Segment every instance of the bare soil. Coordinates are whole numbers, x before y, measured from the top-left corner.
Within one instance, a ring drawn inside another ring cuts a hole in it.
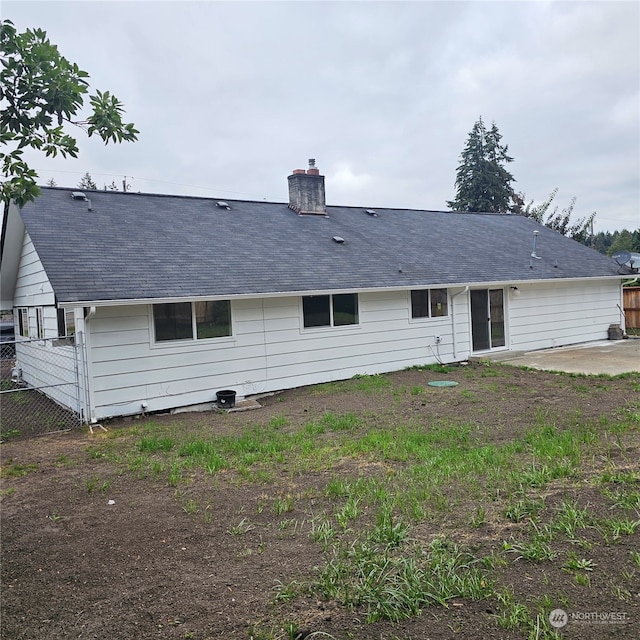
[[[367,623],[365,609],[347,607],[309,592],[277,603],[278,585],[311,580],[327,559],[322,547],[308,538],[312,515],[334,509],[324,490],[330,479],[380,476],[391,471],[383,465],[352,456],[324,469],[302,471],[284,462],[267,480],[247,480],[232,470],[211,475],[195,470],[188,481],[172,487],[165,476],[144,475],[95,453],[105,441],[132,445],[140,439],[140,428],[150,419],[161,429],[175,427],[218,434],[233,434],[280,417],[286,418],[286,429],[294,431],[327,411],[340,415],[350,411],[377,425],[420,424],[426,429],[439,420],[465,421],[476,425],[482,442],[500,444],[520,437],[542,418],[560,429],[579,421],[605,424],[627,407],[637,407],[640,376],[614,379],[569,376],[509,367],[475,364],[453,368],[448,372],[410,370],[387,375],[378,391],[358,380],[291,390],[261,400],[261,410],[233,413],[214,412],[159,416],[109,423],[107,433],[78,428],[68,433],[12,439],[2,445],[1,504],[1,638],[21,640],[84,639],[117,639],[334,638],[426,640],[529,637],[523,629],[502,629],[495,620],[500,606],[493,596],[480,600],[452,599],[447,607],[433,605],[406,621]],[[523,602],[534,603],[546,594],[556,606],[574,612],[623,614],[623,620],[575,620],[558,630],[559,637],[585,640],[640,637],[640,568],[629,561],[632,551],[640,550],[638,531],[607,545],[595,530],[583,533],[592,537],[590,586],[581,585],[558,562],[529,563],[512,557],[499,571],[499,580]],[[522,526],[490,512],[485,524],[471,529],[459,514],[472,511],[474,504],[457,504],[458,512],[413,524],[410,536],[426,541],[442,535],[472,548],[477,555],[488,553]],[[543,488],[549,512],[564,499],[573,498],[604,516],[612,512],[599,487],[587,482],[589,470],[575,482],[555,482]],[[622,472],[638,471],[640,440],[637,428],[621,437],[607,464]],[[295,495],[293,510],[277,515],[271,507],[278,496]],[[452,388],[429,387],[426,383],[438,380],[459,382]],[[602,470],[604,462],[596,457],[589,464],[594,472]]]

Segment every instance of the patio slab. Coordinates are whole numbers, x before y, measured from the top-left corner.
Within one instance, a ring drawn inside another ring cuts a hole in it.
[[[623,340],[606,340],[565,347],[525,352],[513,351],[483,354],[469,360],[474,361],[494,361],[516,366],[524,366],[542,370],[584,374],[601,374],[616,375],[633,372],[640,372],[640,338],[631,337]]]

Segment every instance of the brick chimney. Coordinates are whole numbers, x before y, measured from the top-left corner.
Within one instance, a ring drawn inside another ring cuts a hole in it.
[[[288,176],[289,194],[289,207],[300,215],[326,215],[324,176],[320,175],[319,169],[315,167],[315,159],[309,159],[309,167],[306,171],[303,169],[296,169]]]

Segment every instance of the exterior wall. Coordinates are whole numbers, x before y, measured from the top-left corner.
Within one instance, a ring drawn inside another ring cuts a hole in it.
[[[597,280],[592,282],[568,283],[534,283],[518,285],[520,296],[514,297],[512,293],[507,293],[508,332],[509,348],[513,350],[533,350],[607,339],[609,324],[621,324],[622,320],[618,305],[622,306],[620,280]]]
[[[356,374],[373,374],[396,370],[415,365],[466,358],[469,349],[468,324],[464,295],[456,299],[455,319],[450,308],[448,317],[410,320],[409,291],[360,294],[359,299],[359,324],[354,326],[306,329],[302,327],[301,300],[298,296],[232,301],[233,337],[205,341],[179,341],[154,344],[151,331],[151,307],[145,305],[99,308],[87,326],[93,394],[94,420],[113,416],[140,413],[145,402],[147,411],[157,411],[182,406],[215,401],[217,390],[234,389],[239,397],[264,392],[348,378]],[[453,356],[453,320],[463,336],[457,339],[457,358]],[[441,338],[440,345],[435,345],[435,335]]]
[[[14,293],[14,307],[26,307],[54,305],[55,301],[53,290],[37,253],[29,236],[25,233]],[[54,327],[58,326],[54,322]]]

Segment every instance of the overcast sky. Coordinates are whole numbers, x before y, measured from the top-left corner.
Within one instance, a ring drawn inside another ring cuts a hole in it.
[[[557,186],[560,209],[577,196],[576,215],[585,216],[597,210],[595,230],[638,229],[640,216],[640,2],[610,2],[220,2],[38,2],[2,0],[2,18],[13,20],[17,28],[42,27],[63,55],[90,73],[92,88],[111,91],[126,105],[127,117],[140,131],[139,142],[107,146],[77,130],[80,152],[78,160],[52,160],[29,155],[42,183],[53,177],[59,186],[74,186],[88,170],[99,186],[126,178],[134,191],[287,202],[287,175],[313,157],[326,180],[327,204],[443,210],[454,195],[455,172],[470,129],[480,115],[487,124],[495,121],[515,161],[508,166],[517,181],[514,187],[539,203]]]

